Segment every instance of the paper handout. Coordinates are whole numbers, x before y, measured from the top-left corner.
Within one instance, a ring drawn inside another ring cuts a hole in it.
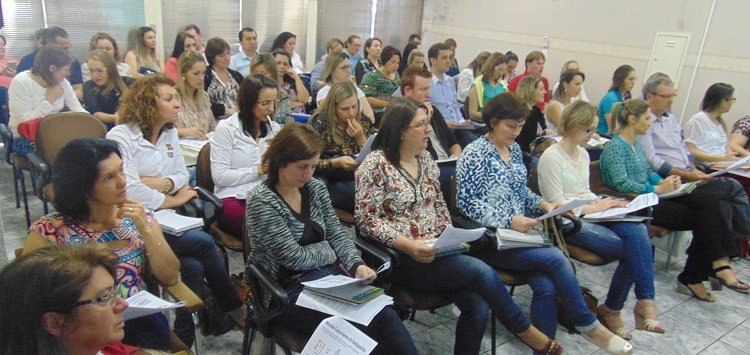
[[[300,355],[333,355],[337,354],[358,355],[363,355],[370,354],[378,343],[340,317],[334,316],[326,319],[318,326],[302,351]]]
[[[709,174],[709,176],[714,177],[718,175],[722,174],[749,164],[750,164],[750,156],[747,156],[739,160],[732,162],[719,162],[712,165],[712,167],[716,166],[717,167],[724,166],[725,164],[729,164],[727,167],[716,171]]]
[[[578,208],[591,203],[598,199],[580,199],[578,200],[573,200],[537,218],[538,220],[542,220],[548,218],[553,217]]]
[[[626,207],[618,208],[613,208],[600,212],[593,213],[585,215],[585,219],[591,220],[603,218],[608,218],[621,216],[633,212],[658,204],[659,198],[655,193],[646,193],[638,196],[629,203]]]
[[[376,136],[376,134],[374,134],[368,137],[368,138],[360,150],[360,151],[356,156],[356,161],[359,163],[363,162],[367,155],[371,152],[371,148],[373,143]]]
[[[157,297],[145,290],[137,293],[126,300],[128,302],[129,306],[124,312],[123,316],[125,321],[132,319],[163,311],[164,310],[178,308],[184,306],[185,302],[172,303]]]

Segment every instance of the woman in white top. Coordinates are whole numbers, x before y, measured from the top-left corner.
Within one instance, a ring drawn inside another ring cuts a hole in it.
[[[464,103],[468,95],[472,85],[476,77],[481,74],[482,68],[484,64],[490,56],[492,54],[486,50],[478,54],[475,59],[470,62],[467,67],[460,72],[457,85],[457,100],[462,103]]]
[[[318,91],[316,98],[317,105],[320,106],[321,102],[327,97],[331,87],[334,83],[345,81],[352,81],[349,58],[345,54],[339,53],[331,53],[326,60],[323,76],[323,81],[327,84]],[[357,88],[357,95],[359,99],[361,112],[366,116],[374,123],[374,114],[373,110],[365,96],[364,92]]]
[[[18,137],[18,124],[38,118],[42,118],[61,111],[65,109],[76,112],[86,112],[78,100],[72,87],[66,78],[72,62],[71,56],[63,49],[54,45],[48,45],[43,47],[38,51],[32,70],[18,73],[11,82],[8,93],[9,97],[10,127],[17,137],[14,141],[15,152],[24,155],[34,151],[33,145],[23,137]]]
[[[736,99],[733,95],[735,90],[731,85],[724,83],[715,83],[708,88],[701,104],[701,110],[690,118],[685,126],[684,131],[686,144],[697,161],[704,162],[729,161],[738,159],[736,153],[732,151],[728,145],[727,127],[722,115],[730,111],[732,106]]]
[[[126,177],[128,198],[141,203],[150,210],[179,208],[197,196],[197,192],[188,185],[189,174],[184,162],[177,132],[173,126],[177,119],[181,101],[171,79],[161,74],[147,75],[136,81],[124,97],[118,113],[120,124],[108,132],[107,138],[116,141],[119,145]],[[244,326],[245,308],[236,293],[211,236],[201,229],[191,229],[178,236],[165,233],[165,239],[180,260],[181,279],[194,292],[200,296],[204,295],[204,278],[221,308],[239,325]],[[174,330],[187,346],[193,344],[194,326],[190,312],[179,311],[176,316]]]
[[[277,103],[277,83],[272,79],[263,75],[255,75],[244,78],[239,90],[239,111],[218,123],[215,134],[211,139],[211,152],[210,156],[212,177],[215,185],[214,192],[223,202],[224,212],[219,222],[223,230],[233,235],[241,236],[247,193],[266,178],[267,167],[262,165],[262,157],[272,139],[281,128],[279,124],[271,120]]]
[[[195,51],[187,50],[180,55],[178,62],[176,90],[182,99],[182,106],[178,114],[178,119],[175,125],[180,138],[189,138],[203,140],[208,138],[206,134],[214,131],[216,124],[216,120],[212,112],[210,99],[207,93],[204,89],[204,82],[206,70],[206,65],[203,55]]]
[[[659,324],[654,300],[655,296],[653,273],[653,262],[650,239],[645,224],[629,222],[593,223],[582,221],[581,231],[565,238],[568,243],[590,250],[608,260],[621,260],[613,275],[605,302],[598,307],[597,314],[602,323],[615,334],[627,340],[631,338],[620,315],[630,289],[634,285],[637,302],[633,311],[637,329],[664,334],[664,330]],[[563,111],[559,131],[563,136],[561,141],[545,150],[540,159],[538,167],[539,188],[544,200],[554,203],[563,204],[578,199],[596,199],[589,187],[589,155],[583,147],[597,128],[596,107],[584,101],[576,101]],[[602,211],[615,207],[623,207],[623,203],[605,197],[573,211],[578,216]]]
[[[567,60],[564,64],[561,70],[561,77],[566,71],[571,70],[580,71],[580,66],[576,60]],[[572,99],[573,101],[578,100],[582,100],[586,102],[590,102],[589,98],[586,92],[584,87],[582,86],[580,91],[578,95]],[[556,83],[553,88],[553,92],[557,90],[560,85],[562,80]]]
[[[578,99],[582,90],[585,79],[584,73],[574,69],[564,71],[561,75],[560,80],[553,93],[552,99],[545,109],[545,119],[549,129],[555,130],[560,126],[562,113],[566,107]]]

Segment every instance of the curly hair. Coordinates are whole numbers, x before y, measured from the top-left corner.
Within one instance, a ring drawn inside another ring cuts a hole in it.
[[[121,103],[118,112],[119,117],[118,124],[127,124],[134,123],[138,125],[146,139],[149,139],[154,132],[152,132],[153,126],[159,118],[157,101],[159,97],[158,90],[159,86],[164,85],[173,86],[176,84],[171,79],[161,74],[152,74],[135,81],[135,82],[121,100]],[[166,128],[171,128],[171,125],[167,125]]]

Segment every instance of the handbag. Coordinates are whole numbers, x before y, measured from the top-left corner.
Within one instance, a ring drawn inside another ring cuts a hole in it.
[[[22,122],[17,126],[17,130],[20,136],[21,136],[32,142],[36,141],[37,129],[41,121],[41,117],[35,118]]]
[[[544,233],[553,236],[556,246],[562,251],[573,267],[574,272],[575,271],[575,267],[570,258],[566,243],[562,235],[561,231],[554,218],[550,218],[543,221]],[[556,301],[558,313],[558,323],[566,328],[570,334],[576,334],[581,333],[576,329],[572,316],[565,303],[561,297],[557,297]],[[589,288],[580,286],[583,299],[588,308],[593,314],[597,314],[598,300]]]

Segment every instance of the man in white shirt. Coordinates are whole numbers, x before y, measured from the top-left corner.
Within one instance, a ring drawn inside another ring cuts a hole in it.
[[[229,68],[241,73],[245,77],[249,75],[250,71],[250,67],[253,59],[257,53],[258,45],[257,34],[255,30],[249,27],[243,27],[240,31],[238,35],[240,43],[241,49],[238,53],[232,55]]]

